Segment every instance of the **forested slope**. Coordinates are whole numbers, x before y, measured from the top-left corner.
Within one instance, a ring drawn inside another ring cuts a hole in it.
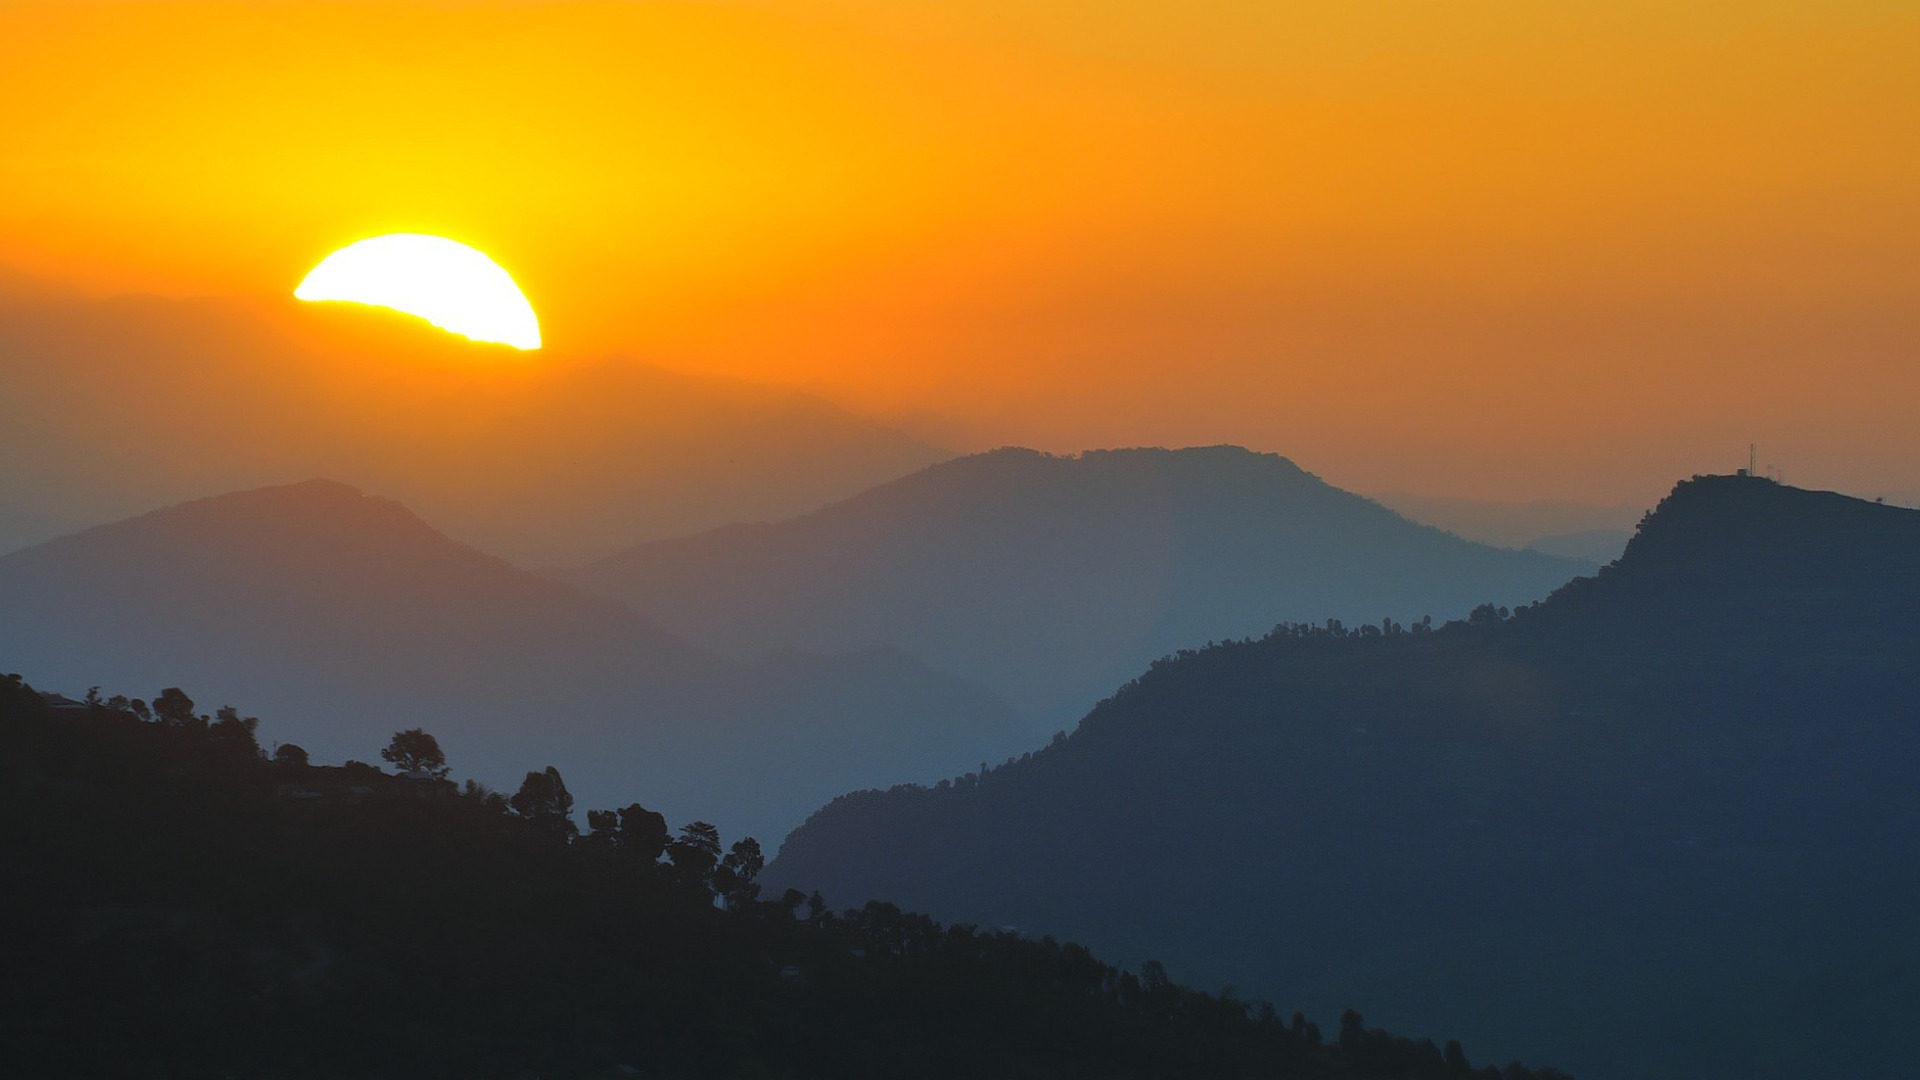
[[[948,1078],[1027,1077],[1455,1078],[1468,1074],[1461,1051],[1371,1031],[1351,1012],[1325,1037],[1304,1018],[1171,984],[1156,966],[1123,973],[1072,944],[946,925],[878,903],[835,914],[820,897],[759,895],[755,851],[695,821],[672,837],[664,820],[638,804],[587,815],[592,831],[576,836],[561,776],[536,770],[511,798],[439,779],[431,756],[395,776],[365,765],[313,767],[289,748],[263,758],[244,717],[195,715],[186,695],[54,709],[15,676],[0,679],[0,842],[8,872],[0,934],[11,977],[0,981],[0,1073],[17,1078],[129,1075],[332,1077]],[[1472,1073],[1487,1080],[1549,1080],[1559,1073],[1512,1068]]]
[[[1920,1008],[1920,791],[1920,513],[1748,478],[1706,477],[1682,483],[1645,523],[1621,561],[1517,613],[1489,607],[1444,628],[1304,626],[1168,658],[1095,709],[1071,736],[1017,763],[935,786],[847,795],[790,837],[771,870],[775,880],[855,899],[879,895],[935,913],[1069,935],[1119,958],[1162,957],[1177,976],[1326,1004],[1372,988],[1372,1010],[1395,1026],[1469,1033],[1471,1042],[1609,1077],[1902,1077],[1910,1071],[1911,1043],[1890,1017]],[[1628,1033],[1659,1032],[1655,1058]]]

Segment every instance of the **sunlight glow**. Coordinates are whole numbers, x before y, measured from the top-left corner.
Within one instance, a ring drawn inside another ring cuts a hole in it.
[[[294,295],[303,301],[347,301],[386,307],[423,318],[438,327],[477,341],[503,343],[526,351],[542,346],[537,318],[529,302],[506,271],[485,254],[462,243],[438,236],[401,233],[363,239],[329,255],[304,278]]]

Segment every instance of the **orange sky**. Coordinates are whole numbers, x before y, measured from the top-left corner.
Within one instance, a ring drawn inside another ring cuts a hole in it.
[[[0,265],[104,294],[282,296],[328,250],[381,231],[441,232],[488,251],[521,280],[556,351],[626,354],[680,369],[802,385],[958,449],[1235,442],[1284,453],[1344,486],[1494,497],[1651,498],[1679,475],[1734,465],[1751,438],[1795,480],[1858,489],[1920,487],[1920,64],[1920,20],[1910,2],[1518,2],[1283,4],[1267,0],[1008,0],[641,3],[0,1]]]

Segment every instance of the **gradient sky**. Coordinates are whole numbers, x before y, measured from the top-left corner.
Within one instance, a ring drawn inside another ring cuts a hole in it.
[[[1920,489],[1920,14],[1907,2],[1366,2],[1306,5],[1263,0],[802,0],[687,3],[0,1],[0,266],[92,292],[280,298],[329,250],[382,231],[440,232],[486,250],[520,279],[556,352],[625,354],[682,370],[800,385],[956,449],[1235,442],[1286,454],[1343,486],[1502,498],[1652,499],[1680,475],[1742,464],[1749,439],[1793,481],[1862,491]]]

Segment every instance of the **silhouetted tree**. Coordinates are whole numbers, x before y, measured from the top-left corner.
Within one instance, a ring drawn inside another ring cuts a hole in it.
[[[510,810],[508,798],[503,794],[493,790],[473,779],[468,779],[462,791],[462,797],[475,802],[491,812],[505,814]]]
[[[567,790],[560,773],[554,766],[548,766],[543,772],[529,772],[519,790],[508,802],[512,810],[544,832],[563,840],[577,834],[577,827],[571,819],[573,798]]]
[[[1139,978],[1143,989],[1147,994],[1158,994],[1170,986],[1171,981],[1162,963],[1156,960],[1147,960],[1142,965]]]
[[[588,832],[580,838],[583,843],[599,847],[612,847],[617,845],[618,816],[614,811],[594,810],[587,810],[586,817]]]
[[[182,727],[191,725],[196,718],[194,712],[195,704],[192,699],[176,686],[163,690],[155,699],[152,706],[153,715],[161,722],[171,726]]]
[[[209,735],[215,742],[252,756],[260,756],[261,752],[255,734],[259,721],[254,717],[241,717],[233,706],[223,706],[216,712],[216,719],[209,729]]]
[[[1350,1007],[1340,1016],[1340,1032],[1338,1038],[1339,1046],[1350,1055],[1358,1055],[1365,1046],[1366,1036],[1363,1015]]]
[[[380,756],[401,771],[426,773],[436,779],[444,779],[449,771],[444,754],[435,737],[419,728],[397,731],[387,747],[381,750]]]
[[[666,853],[674,868],[675,877],[689,888],[708,886],[720,860],[722,849],[717,827],[703,821],[696,821],[683,827],[680,836],[667,846]]]
[[[1456,1039],[1447,1041],[1444,1048],[1443,1057],[1445,1066],[1450,1076],[1464,1076],[1471,1071],[1471,1066],[1464,1053],[1461,1043]]]
[[[276,747],[273,756],[275,762],[282,765],[297,767],[305,767],[309,765],[309,756],[307,751],[299,745],[290,743],[283,743]]]
[[[766,864],[760,847],[755,839],[748,837],[735,843],[715,873],[716,891],[723,897],[730,908],[743,906],[757,899],[762,887],[755,880]]]
[[[618,838],[619,846],[625,851],[649,862],[658,860],[666,849],[670,835],[666,820],[660,813],[646,809],[636,802],[617,811],[619,821]]]

